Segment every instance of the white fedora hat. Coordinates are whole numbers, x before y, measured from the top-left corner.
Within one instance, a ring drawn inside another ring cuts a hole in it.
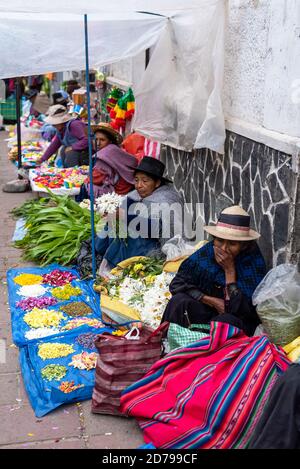
[[[226,239],[236,241],[249,241],[258,239],[260,236],[260,234],[250,228],[250,217],[245,210],[244,210],[239,206],[232,206],[223,210],[220,215],[217,224],[214,226],[205,226],[204,229],[205,231],[214,236],[222,239]]]
[[[70,120],[74,118],[71,116],[63,105],[57,104],[58,105],[53,105],[49,107],[47,114],[47,117],[45,118],[45,122],[52,125],[55,125],[63,123],[70,121]]]

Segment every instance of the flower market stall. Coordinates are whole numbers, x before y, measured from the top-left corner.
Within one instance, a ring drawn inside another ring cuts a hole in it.
[[[67,2],[63,5],[55,0],[21,6],[18,0],[14,0],[8,5],[1,6],[0,37],[3,51],[0,67],[0,77],[21,76],[68,70],[86,70],[88,107],[89,175],[92,180],[92,161],[89,90],[89,64],[94,69],[134,56],[153,46],[153,54],[137,89],[133,89],[135,97],[133,125],[141,134],[177,148],[191,149],[205,147],[222,152],[225,135],[221,99],[223,65],[224,0],[170,1],[165,10],[154,6],[150,8],[148,2],[114,1],[113,9],[92,0],[87,7],[82,1]],[[24,259],[40,263],[40,267],[27,269],[11,270],[7,273],[14,342],[19,346],[23,380],[33,408],[37,416],[42,416],[62,404],[90,398],[93,387],[96,358],[93,346],[94,337],[109,329],[104,326],[99,294],[92,290],[90,282],[79,280],[75,269],[62,267],[73,262],[83,241],[92,237],[93,259],[93,274],[95,278],[95,224],[102,221],[109,201],[95,204],[104,215],[94,214],[94,200],[92,195],[90,211],[76,204],[71,198],[50,194],[49,198],[29,202],[19,209],[19,216],[24,216],[27,233],[18,245],[24,248]],[[116,279],[99,286],[110,291],[110,298],[138,312],[141,320],[154,327],[159,323],[162,312],[169,298],[168,287],[173,273],[164,272],[162,263],[147,259],[136,259],[131,266],[120,266],[123,270]],[[65,181],[79,185],[77,175],[47,170],[48,174],[31,171],[33,189],[77,190],[77,187],[65,187]],[[120,102],[112,114],[117,127],[132,112],[133,98],[129,96],[127,102]],[[198,112],[198,102],[202,103],[202,110]],[[14,30],[14,35],[7,34],[7,30]],[[37,43],[36,37],[44,39]],[[51,48],[44,47],[51,42]]]
[[[90,282],[80,280],[78,274],[75,269],[62,268],[57,264],[43,268],[11,269],[7,274],[13,338],[15,344],[19,346],[25,345],[32,341],[48,336],[54,336],[81,326],[100,328],[102,327],[99,303],[97,296]]]
[[[166,261],[160,258],[139,256],[130,258],[124,261],[119,263],[117,267],[111,270],[111,279],[101,278],[97,279],[94,285],[94,289],[101,293],[101,310],[110,318],[119,324],[129,320],[134,320],[141,321],[145,324],[155,329],[159,326],[164,310],[171,296],[169,289],[169,285],[181,264],[188,256],[183,255],[177,259]],[[206,243],[206,240],[197,244],[193,249],[196,250]]]
[[[33,408],[37,416],[44,415],[58,406],[65,403],[91,398],[94,382],[94,373],[97,355],[93,343],[97,335],[105,331],[113,331],[102,323],[98,294],[94,291],[90,282],[81,280],[75,269],[63,268],[55,263],[49,267],[37,268],[10,269],[7,274],[9,301],[11,312],[13,342],[20,347],[20,363],[25,386]]]
[[[88,166],[75,167],[71,168],[60,168],[44,166],[35,169],[29,169],[29,177],[31,188],[33,192],[46,192],[49,188],[53,194],[74,196],[79,194],[81,185],[86,181],[88,173]]]

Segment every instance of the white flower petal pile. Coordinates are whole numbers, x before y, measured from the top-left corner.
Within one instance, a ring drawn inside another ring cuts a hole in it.
[[[17,292],[19,296],[26,297],[38,297],[44,295],[48,289],[48,288],[41,286],[43,285],[38,284],[34,284],[32,285],[26,285],[21,287]]]
[[[60,332],[60,329],[56,328],[50,328],[43,327],[39,328],[30,330],[25,333],[25,337],[29,340],[40,338],[56,334]]]

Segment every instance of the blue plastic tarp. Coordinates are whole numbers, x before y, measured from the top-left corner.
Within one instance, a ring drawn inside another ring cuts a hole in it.
[[[25,227],[26,221],[26,219],[25,218],[21,218],[16,221],[16,225],[12,240],[12,242],[18,241],[23,239],[25,236],[27,232],[27,228]]]
[[[75,301],[84,302],[92,308],[93,312],[87,316],[90,319],[96,319],[101,321],[100,297],[98,293],[93,290],[93,280],[86,281],[80,280],[79,274],[75,268],[71,268],[63,267],[57,264],[53,264],[49,266],[41,268],[37,267],[23,268],[18,268],[10,269],[7,273],[7,278],[9,297],[9,303],[11,314],[11,323],[13,340],[16,345],[20,347],[38,339],[26,339],[25,333],[31,329],[24,320],[24,316],[26,312],[16,306],[17,302],[23,299],[18,292],[21,287],[13,281],[15,277],[23,273],[27,273],[41,275],[48,273],[55,269],[59,269],[63,271],[68,271],[74,274],[78,278],[70,283],[74,286],[79,287],[82,291],[81,295],[72,297],[69,301],[59,301],[56,305],[44,307],[53,310],[57,310],[64,305]],[[73,331],[64,332],[63,328],[74,318],[64,313],[65,319],[60,322],[59,328],[64,335]],[[51,291],[54,287],[46,284],[42,286],[48,287],[49,289],[44,296],[52,297]],[[90,329],[89,326],[84,325],[77,329],[83,332]]]
[[[45,338],[25,346],[20,349],[20,363],[24,385],[33,409],[37,417],[41,417],[63,404],[67,404],[84,400],[91,399],[95,380],[95,369],[87,371],[75,368],[69,365],[72,361],[72,357],[84,351],[91,353],[97,350],[86,349],[77,343],[75,338],[83,332],[73,331],[71,333],[54,338]],[[39,357],[38,353],[40,344],[57,342],[72,345],[75,351],[66,357],[45,360]],[[54,380],[48,381],[42,377],[41,370],[49,364],[64,365],[67,369],[66,375],[58,381]],[[74,381],[75,386],[83,384],[84,386],[69,393],[65,393],[59,389],[62,381]],[[111,329],[106,328],[95,331],[95,335]]]

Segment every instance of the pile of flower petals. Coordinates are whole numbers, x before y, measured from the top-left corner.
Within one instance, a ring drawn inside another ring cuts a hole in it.
[[[36,297],[43,296],[46,292],[48,289],[39,284],[36,284],[32,285],[26,285],[21,287],[17,292],[17,293],[19,296],[28,297]]]
[[[41,338],[52,335],[57,334],[60,332],[60,329],[52,327],[51,328],[43,327],[39,327],[41,328],[31,329],[25,333],[25,335],[26,339],[31,340]]]
[[[50,327],[55,327],[59,326],[61,320],[64,319],[64,315],[59,311],[44,309],[34,308],[32,311],[28,312],[24,315],[24,320],[31,328]]]
[[[96,365],[98,354],[94,352],[90,353],[84,351],[79,354],[72,356],[72,360],[69,364],[69,366],[74,366],[72,367],[84,370],[88,370],[88,371],[94,368],[96,368]]]
[[[42,283],[42,277],[39,275],[23,273],[14,278],[14,282],[22,286],[29,285],[33,285]]]
[[[43,360],[55,358],[64,357],[74,352],[74,350],[73,346],[68,344],[62,343],[43,343],[39,345],[38,355],[43,359]]]
[[[77,278],[72,272],[59,270],[60,269],[56,269],[48,273],[43,275],[43,283],[45,284],[49,284],[53,286],[62,286],[68,283]]]
[[[71,330],[82,326],[83,325],[87,325],[91,327],[98,328],[103,328],[104,326],[102,322],[96,319],[92,319],[87,317],[82,317],[78,318],[75,318],[69,321],[66,325],[62,327],[62,330]]]
[[[16,308],[20,308],[24,311],[29,311],[36,307],[38,308],[42,308],[45,306],[50,306],[55,304],[59,301],[56,298],[52,297],[43,297],[39,298],[33,297],[29,297],[27,298],[22,300],[16,303]]]

